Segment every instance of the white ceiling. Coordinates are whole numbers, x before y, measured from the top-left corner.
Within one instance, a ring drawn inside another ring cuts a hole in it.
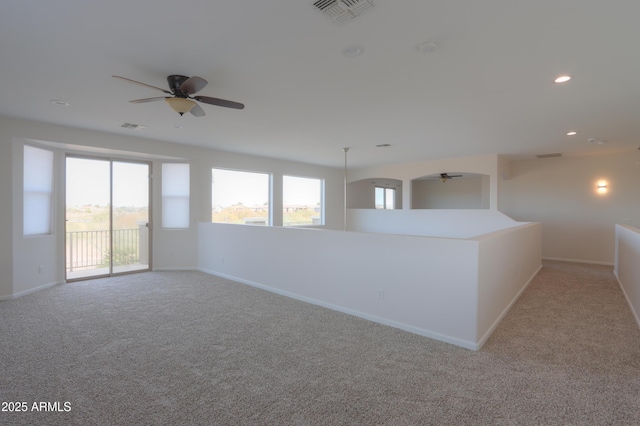
[[[313,0],[170,1],[166,0],[1,0],[0,5],[0,114],[90,129],[339,167],[344,161],[343,147],[350,147],[349,163],[358,166],[484,154],[504,154],[516,159],[557,152],[573,155],[637,150],[640,145],[640,1],[631,0],[375,0],[376,8],[346,24],[336,25],[312,6]],[[210,82],[199,94],[245,103],[244,111],[202,104],[206,117],[179,116],[163,102],[132,104],[129,100],[163,95],[157,91],[111,78],[114,74],[165,88],[167,74],[198,75]],[[359,44],[365,53],[353,58],[342,55],[344,48]],[[416,47],[422,42],[436,42],[437,50],[423,53]],[[566,84],[555,84],[554,77],[567,72],[574,78]],[[124,122],[145,125],[143,130],[122,129]],[[63,108],[49,102],[55,98],[71,104]],[[588,139],[604,140],[605,144],[589,143]],[[570,129],[578,132],[577,136],[565,136]],[[390,148],[374,148],[379,144],[392,144]]]

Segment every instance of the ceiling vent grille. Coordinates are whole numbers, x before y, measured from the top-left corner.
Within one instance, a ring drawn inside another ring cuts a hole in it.
[[[352,20],[368,11],[374,7],[374,0],[319,0],[313,3],[314,7],[330,18],[335,24],[342,24]]]
[[[120,126],[123,128],[135,130],[136,129],[143,129],[147,126],[140,125],[138,124],[128,123],[124,123]]]
[[[552,153],[550,154],[543,154],[537,155],[535,156],[539,159],[547,158],[560,157],[563,155],[560,153]]]

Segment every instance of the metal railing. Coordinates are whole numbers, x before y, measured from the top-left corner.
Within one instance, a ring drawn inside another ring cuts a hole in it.
[[[104,267],[108,267],[112,259],[114,265],[123,265],[140,263],[140,228],[113,230],[112,234],[109,230],[83,231],[72,231],[66,233],[66,268],[68,272]],[[113,247],[110,243],[111,235],[113,235]]]

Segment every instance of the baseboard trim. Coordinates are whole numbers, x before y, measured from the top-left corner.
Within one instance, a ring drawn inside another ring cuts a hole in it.
[[[159,268],[153,268],[152,271],[154,272],[175,271],[196,271],[200,269],[196,267],[161,267]]]
[[[479,345],[473,342],[460,339],[395,321],[365,313],[304,296],[275,288],[252,281],[202,268],[198,268],[199,271],[226,279],[244,284],[290,298],[322,307],[335,311],[347,314],[377,323],[436,340],[475,351],[479,350]]]
[[[634,307],[624,287],[621,282],[619,277],[617,271],[614,271],[614,274],[619,285],[624,295],[628,305],[634,317],[639,328],[640,328],[640,317]]]
[[[574,259],[558,258],[550,257],[542,257],[542,260],[556,261],[574,263],[590,264],[597,265],[610,266],[614,266],[614,263],[612,262],[590,261],[586,260]]]
[[[519,291],[513,299],[496,319],[493,323],[485,333],[479,340],[477,344],[478,348],[477,350],[481,349],[486,342],[499,324],[504,318],[509,311],[521,296],[522,294],[533,281],[542,268],[542,263],[531,276],[525,284]]]
[[[38,286],[33,288],[9,295],[5,296],[0,296],[0,300],[6,300],[13,299],[25,296],[29,294],[33,293],[49,288],[65,283],[63,282],[53,282]]]

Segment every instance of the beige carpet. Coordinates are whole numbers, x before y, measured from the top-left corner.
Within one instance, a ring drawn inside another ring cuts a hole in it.
[[[640,424],[640,333],[610,267],[548,262],[479,353],[470,351],[197,272],[157,272],[68,284],[0,303],[0,401],[28,403],[28,413],[0,413],[0,425],[43,425],[178,424],[212,425],[423,425],[549,424],[602,425]],[[34,402],[58,402],[62,411],[68,401],[70,412],[32,411]]]

